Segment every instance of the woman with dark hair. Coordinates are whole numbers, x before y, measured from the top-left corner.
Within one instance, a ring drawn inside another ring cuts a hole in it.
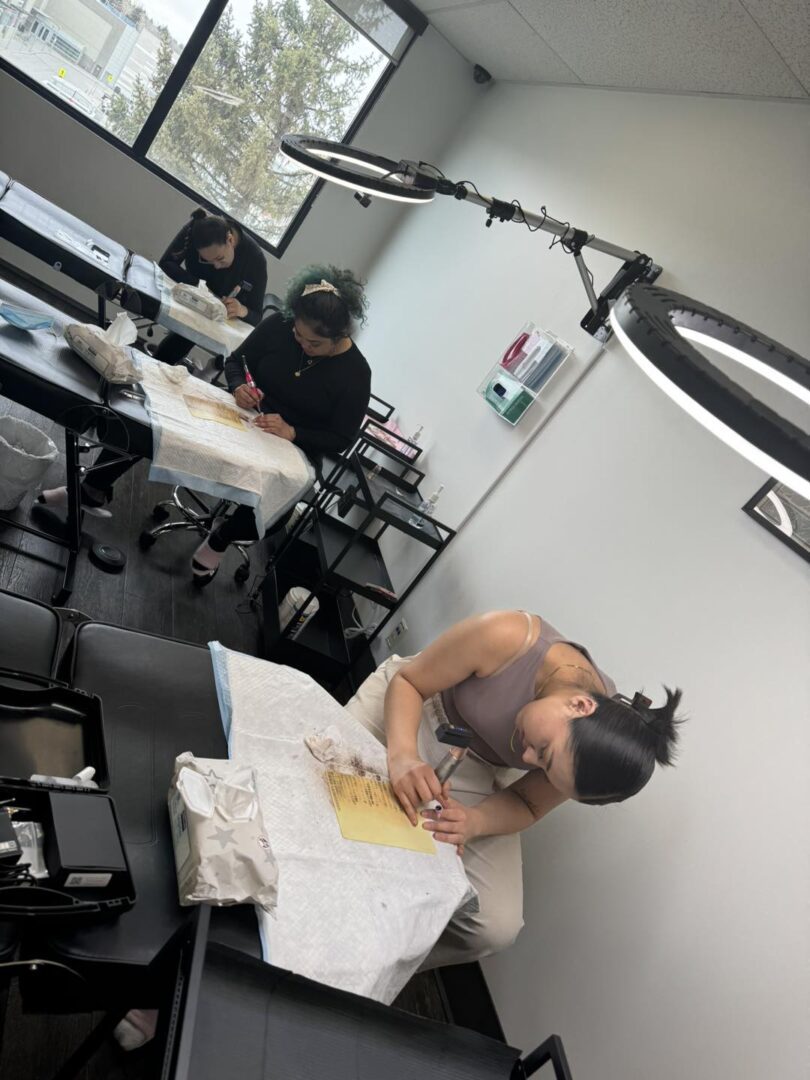
[[[370,394],[370,368],[351,336],[357,323],[365,322],[366,299],[363,288],[350,271],[324,266],[304,268],[289,284],[285,314],[274,313],[264,320],[226,362],[225,371],[230,390],[241,407],[258,411],[254,424],[267,433],[295,442],[316,465],[324,453],[339,454],[354,440],[366,411]],[[254,509],[242,505],[207,537],[191,559],[194,585],[206,586],[215,576],[228,545],[236,540],[256,540]],[[114,482],[138,461],[109,450],[102,450],[81,487],[82,507],[88,514],[109,517]],[[58,511],[67,507],[67,488],[62,487],[43,491],[38,501]],[[256,388],[247,386],[246,370],[250,372]],[[272,532],[283,527],[287,518],[275,523]]]
[[[572,641],[534,614],[504,611],[477,616],[455,625],[414,658],[392,657],[370,676],[345,708],[386,746],[391,782],[400,803],[415,826],[420,807],[437,799],[443,809],[425,812],[423,825],[437,841],[455,844],[479,897],[479,911],[454,918],[424,966],[435,967],[482,958],[512,944],[522,925],[522,873],[519,834],[569,798],[591,806],[620,802],[638,793],[650,779],[657,764],[672,765],[679,721],[675,715],[682,692],[666,690],[666,703],[656,708],[640,693],[630,700],[618,694],[612,680],[598,667],[585,647]],[[448,749],[434,737],[439,724],[449,722],[472,732],[471,749],[449,783],[442,785],[433,770]]]
[[[196,285],[203,279],[214,294],[223,300],[229,318],[241,319],[255,326],[260,322],[267,282],[267,265],[259,245],[234,222],[198,209],[193,212],[190,220],[173,239],[159,261],[159,266],[171,281]],[[186,357],[193,344],[178,334],[168,333],[154,351],[155,357],[172,365]]]
[[[365,321],[366,300],[362,286],[350,271],[330,266],[310,266],[303,270],[289,283],[284,312],[268,316],[228,359],[224,368],[227,384],[239,406],[259,412],[254,424],[265,432],[295,442],[315,463],[325,454],[339,455],[355,438],[365,415],[370,395],[370,368],[351,337],[357,324]],[[253,510],[243,505],[209,535],[193,555],[192,568],[195,585],[205,586],[214,578],[227,547],[235,541],[257,539]],[[255,386],[248,384],[248,371]]]

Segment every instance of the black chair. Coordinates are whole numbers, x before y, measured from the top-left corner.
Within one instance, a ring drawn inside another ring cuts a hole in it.
[[[0,634],[0,668],[48,679],[55,675],[62,633],[62,623],[54,609],[41,602],[26,598],[4,590],[0,590],[0,626],[3,630]],[[21,686],[20,680],[14,680],[12,685]],[[40,680],[35,679],[32,686]]]
[[[43,679],[50,679],[55,674],[62,634],[60,619],[53,609],[42,603],[0,589],[0,664],[0,685],[37,687]],[[17,924],[0,921],[0,963],[10,963],[17,949],[21,935]]]

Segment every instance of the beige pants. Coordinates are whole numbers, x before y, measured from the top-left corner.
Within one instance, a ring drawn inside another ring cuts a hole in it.
[[[479,911],[473,914],[463,913],[452,920],[423,965],[427,969],[477,960],[497,952],[512,944],[523,925],[522,910],[522,861],[519,835],[476,838],[466,845],[463,860],[467,876],[479,894]],[[384,721],[384,698],[390,680],[408,659],[392,655],[362,685],[345,709],[385,746],[386,740]],[[471,806],[506,786],[517,774],[510,770],[496,767],[469,753],[451,779],[452,794],[458,801]],[[422,760],[435,767],[447,751],[435,737],[435,728],[440,721],[441,703],[431,698],[424,705],[418,736],[419,753]]]

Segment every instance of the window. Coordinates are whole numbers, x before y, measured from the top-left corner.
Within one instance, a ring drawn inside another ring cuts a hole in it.
[[[207,5],[205,0],[185,0],[181,3],[157,3],[152,0],[14,0],[0,0],[0,58],[67,102],[77,102],[79,112],[110,131],[110,108],[116,99],[129,100],[139,93],[151,95],[152,105]],[[163,84],[154,80],[155,63],[163,48],[167,62],[162,69]],[[183,23],[165,14],[177,8],[189,11],[189,22]],[[116,133],[131,145],[137,132]]]
[[[0,65],[104,133],[137,160],[195,198],[247,225],[277,255],[287,245],[314,184],[312,176],[278,154],[280,136],[299,131],[339,140],[348,137],[426,19],[405,0],[91,0],[0,0]]]

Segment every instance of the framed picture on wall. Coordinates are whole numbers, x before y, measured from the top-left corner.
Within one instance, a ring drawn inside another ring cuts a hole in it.
[[[806,560],[810,562],[810,501],[772,478],[744,505],[743,510]]]

